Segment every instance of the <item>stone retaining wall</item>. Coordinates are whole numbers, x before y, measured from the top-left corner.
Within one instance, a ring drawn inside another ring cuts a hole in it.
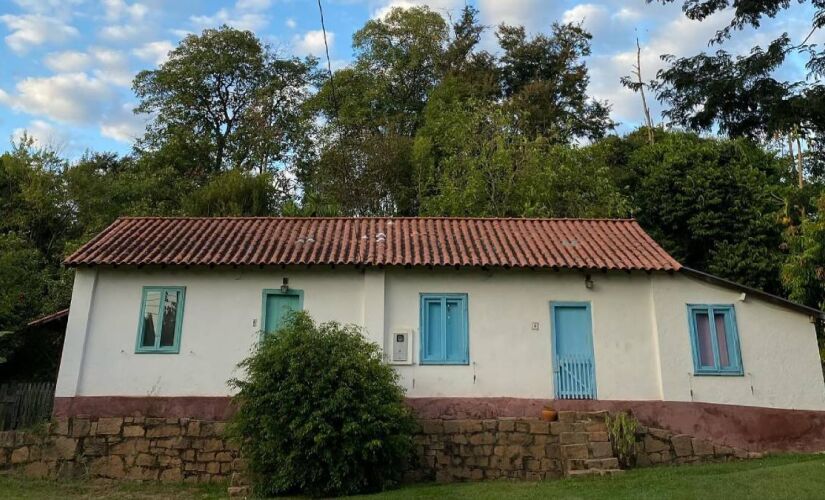
[[[244,463],[235,444],[224,437],[225,423],[183,418],[103,417],[96,419],[74,417],[59,419],[37,431],[0,431],[0,469],[18,469],[31,477],[70,478],[74,477],[163,481],[230,481],[234,489],[247,491],[243,478]],[[554,422],[530,418],[460,419],[422,419],[420,432],[415,438],[417,462],[408,474],[407,480],[435,480],[443,482],[504,478],[538,480],[567,476],[620,473],[605,422],[607,412],[561,411]],[[657,428],[641,427],[637,436],[637,465],[751,458],[762,455]]]
[[[474,420],[430,419],[421,421],[422,432],[416,438],[416,450],[420,462],[413,479],[433,479],[441,482],[505,478],[535,480],[587,473],[598,474],[618,472],[618,464],[609,441],[603,412],[588,413],[564,412],[559,415],[559,420],[553,422],[523,418],[509,418]]]
[[[686,434],[677,434],[665,429],[650,427],[641,427],[637,435],[637,466],[645,466],[663,464],[680,464],[707,461],[720,461],[734,459],[760,458],[763,454],[758,452],[752,452],[739,448],[716,444],[707,440],[696,438]]]
[[[177,418],[106,417],[97,419],[75,417],[70,419],[59,419],[38,431],[0,431],[0,468],[20,468],[26,475],[34,477],[67,478],[75,477],[121,479],[175,481],[221,481],[229,479],[232,473],[243,469],[243,463],[234,444],[223,437],[225,423]]]

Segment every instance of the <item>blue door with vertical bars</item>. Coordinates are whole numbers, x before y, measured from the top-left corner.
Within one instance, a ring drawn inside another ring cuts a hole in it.
[[[551,320],[553,344],[553,361],[555,397],[559,399],[595,399],[596,393],[591,311],[589,302],[552,302],[551,307]]]

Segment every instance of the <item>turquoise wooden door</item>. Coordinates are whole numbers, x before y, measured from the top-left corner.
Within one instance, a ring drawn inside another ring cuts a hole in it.
[[[551,316],[553,343],[553,356],[555,396],[560,399],[594,399],[596,395],[593,348],[592,325],[590,304],[585,302],[553,302],[551,306]]]
[[[271,293],[265,295],[264,316],[263,321],[264,327],[263,332],[268,333],[276,331],[282,324],[284,320],[291,311],[297,311],[301,309],[300,296],[296,294]]]

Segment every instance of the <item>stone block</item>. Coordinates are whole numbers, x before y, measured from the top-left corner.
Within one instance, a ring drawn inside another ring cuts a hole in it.
[[[587,443],[588,439],[588,434],[583,432],[564,432],[559,435],[560,440],[560,444],[565,445],[570,444],[574,444]]]
[[[94,459],[90,464],[89,469],[89,473],[91,477],[97,477],[115,479],[122,479],[125,475],[124,463],[122,457],[118,456],[105,456]]]
[[[511,432],[515,431],[515,419],[509,418],[504,418],[499,420],[498,427],[499,432]]]
[[[443,421],[439,419],[426,419],[419,422],[421,428],[421,432],[425,434],[440,434],[444,432],[444,428]]]
[[[550,433],[554,435],[559,435],[564,432],[573,432],[573,427],[572,423],[556,421],[550,423]]]
[[[154,455],[146,453],[139,453],[136,457],[135,464],[142,467],[153,467],[156,463],[157,457]]]
[[[216,460],[220,462],[231,462],[233,459],[233,454],[229,452],[220,452],[216,454],[215,459]]]
[[[670,449],[670,443],[657,439],[650,434],[644,437],[644,448],[647,453],[655,453]]]
[[[495,432],[498,428],[498,421],[494,419],[490,419],[486,420],[482,420],[482,426],[484,431],[490,431]]]
[[[123,418],[113,417],[100,417],[97,422],[96,435],[116,435],[120,434],[123,424]]]
[[[20,464],[28,461],[30,456],[30,451],[29,447],[25,446],[20,448],[14,449],[11,454],[10,461],[13,464]]]
[[[588,432],[588,437],[589,441],[594,442],[598,442],[609,441],[609,434],[605,431],[594,431],[592,432]]]
[[[595,422],[589,422],[585,424],[585,432],[607,432],[607,428],[606,423],[597,421]]]
[[[173,437],[181,435],[181,430],[179,425],[166,424],[148,428],[146,431],[146,437],[150,438],[169,437]]]
[[[59,437],[55,438],[52,443],[58,459],[72,459],[76,455],[78,440],[62,435]]]
[[[714,445],[714,455],[717,457],[726,457],[731,456],[735,453],[732,447],[721,445]]]
[[[550,434],[550,422],[544,421],[534,421],[530,422],[529,429],[530,434]]]
[[[220,473],[220,463],[218,462],[209,462],[206,467],[206,471],[211,474],[216,474]]]
[[[495,440],[493,434],[489,432],[484,432],[480,433],[472,434],[468,442],[473,445],[478,445],[493,444]]]
[[[452,434],[461,432],[461,425],[460,421],[456,420],[444,420],[443,423],[443,432],[447,434]]]
[[[675,435],[671,437],[671,443],[672,443],[674,452],[677,457],[685,457],[693,455],[692,437],[688,435],[681,434],[679,435]]]
[[[672,434],[670,431],[664,429],[649,427],[648,426],[647,433],[654,437],[663,440],[669,440]]]
[[[587,459],[589,455],[589,451],[586,444],[569,444],[565,445],[561,445],[561,456],[566,459]]]
[[[573,411],[559,411],[558,414],[558,422],[563,423],[572,423],[578,420],[577,412]]]
[[[143,426],[139,425],[124,425],[122,433],[124,437],[141,437],[145,435],[145,430]]]
[[[613,451],[611,443],[606,441],[602,441],[598,442],[594,442],[590,443],[590,448],[593,458],[605,458],[613,456]]]
[[[207,452],[214,451],[223,451],[225,447],[223,440],[215,438],[205,440],[203,450]]]
[[[72,420],[71,425],[71,437],[85,437],[90,435],[91,425],[91,421],[87,418],[81,418],[77,417]]]
[[[515,423],[515,430],[516,432],[525,433],[529,433],[530,429],[530,425],[531,423],[530,421],[520,420],[516,420]]]
[[[532,441],[532,436],[525,432],[513,432],[508,435],[506,442],[512,445],[520,445],[522,446],[530,444]]]
[[[475,420],[459,420],[460,432],[469,434],[470,433],[482,432],[482,425],[481,421]]]
[[[452,443],[461,445],[462,444],[467,444],[468,440],[466,435],[461,433],[451,434],[450,439]]]
[[[186,435],[189,436],[196,436],[194,437],[200,436],[201,428],[201,422],[198,420],[192,420],[187,423],[186,428]]]
[[[160,481],[167,481],[178,482],[182,480],[183,478],[181,470],[178,466],[173,468],[168,468],[161,471],[159,477]]]
[[[693,454],[697,456],[708,456],[713,455],[714,451],[713,444],[705,440],[694,438],[692,440],[693,450]]]
[[[70,429],[70,422],[68,418],[58,418],[52,422],[50,427],[50,431],[53,435],[64,436],[69,435]]]

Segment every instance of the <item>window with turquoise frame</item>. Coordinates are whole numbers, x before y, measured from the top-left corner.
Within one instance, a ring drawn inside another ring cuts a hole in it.
[[[688,308],[689,323],[692,346],[695,375],[742,375],[743,371],[738,334],[735,315],[734,305],[698,305],[690,304]]]
[[[180,347],[181,329],[185,296],[185,287],[164,287],[148,286],[143,288],[136,347],[136,353],[179,353]]]
[[[467,294],[421,294],[420,313],[420,332],[421,341],[420,364],[469,364],[468,319]]]

